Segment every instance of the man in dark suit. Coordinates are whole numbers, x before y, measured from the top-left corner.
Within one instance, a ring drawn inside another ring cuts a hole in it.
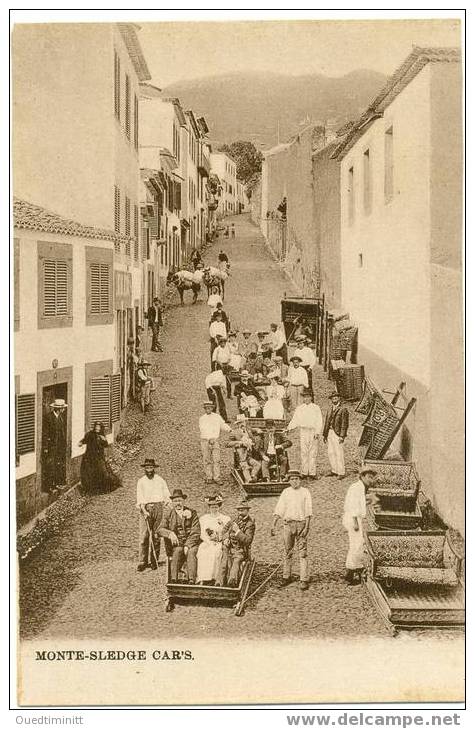
[[[66,411],[67,405],[64,399],[55,399],[50,406],[50,411],[45,417],[43,421],[43,440],[42,449],[43,485],[42,490],[48,493],[55,493],[59,487],[66,484],[67,427]]]
[[[235,587],[239,584],[240,568],[243,561],[249,558],[250,549],[255,533],[255,522],[249,515],[250,506],[248,502],[244,500],[237,506],[238,519],[230,520],[223,530],[222,552],[221,559],[216,586],[222,586]]]
[[[148,328],[152,330],[152,344],[151,349],[156,352],[163,351],[159,341],[159,336],[160,328],[163,326],[162,309],[159,298],[155,297],[152,304],[148,309],[147,314],[148,324]]]
[[[197,512],[190,508],[185,508],[184,502],[188,496],[179,489],[175,489],[171,495],[172,507],[165,508],[158,532],[166,541],[167,553],[171,552],[170,573],[170,582],[177,582],[180,570],[185,560],[187,565],[188,581],[193,584],[196,580],[197,568],[197,550],[201,540],[200,536],[201,532],[199,518]]]
[[[332,404],[331,408],[327,411],[322,435],[323,435],[324,442],[328,444],[328,453],[331,469],[331,475],[336,476],[341,481],[345,476],[344,442],[346,438],[349,424],[349,416],[348,409],[342,405],[341,398],[337,392],[333,392],[329,397]]]
[[[293,444],[290,439],[286,439],[283,433],[275,430],[275,428],[271,428],[265,432],[263,439],[263,449],[266,455],[269,459],[269,467],[272,475],[273,466],[277,466],[277,471],[276,480],[284,480],[289,469],[289,461],[287,451]]]

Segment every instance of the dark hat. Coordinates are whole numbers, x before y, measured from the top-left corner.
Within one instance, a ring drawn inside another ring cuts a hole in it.
[[[236,509],[239,510],[245,509],[249,510],[251,507],[250,503],[245,499],[243,499],[237,504]]]
[[[183,493],[184,492],[180,489],[174,489],[172,494],[170,498],[173,500],[173,499],[178,498],[187,499],[187,495]]]
[[[336,397],[339,399],[341,399],[339,393],[337,391],[333,391],[328,397],[330,398],[328,399],[332,399]]]
[[[296,469],[290,469],[287,473],[287,474],[289,478],[294,477],[299,477],[300,479],[300,472]]]
[[[307,340],[305,335],[297,335],[295,338],[296,341],[299,342]]]
[[[158,464],[156,463],[154,458],[146,458],[145,461],[141,465],[142,468],[152,467],[153,468],[157,468],[158,466]]]
[[[360,469],[359,473],[361,474],[359,475],[366,475],[364,474],[370,473],[374,475],[377,475],[377,471],[372,467],[369,465],[363,465]]]
[[[219,505],[223,503],[223,498],[221,494],[219,493],[214,493],[216,494],[212,494],[205,497],[205,502],[209,505]]]
[[[313,391],[309,388],[304,388],[302,391],[302,396],[313,396]]]
[[[302,362],[302,358],[301,357],[297,355],[293,355],[290,359],[291,362],[298,360],[300,362]]]
[[[257,332],[258,336],[266,336],[269,332],[264,330],[260,330]]]

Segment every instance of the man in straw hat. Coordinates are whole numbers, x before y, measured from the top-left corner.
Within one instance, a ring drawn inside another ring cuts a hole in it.
[[[198,513],[193,509],[186,507],[184,503],[188,496],[180,489],[175,489],[171,495],[171,506],[165,506],[159,529],[159,534],[164,537],[167,553],[171,554],[170,565],[170,581],[174,582],[178,581],[178,574],[186,561],[188,582],[192,583],[196,582],[197,568],[197,552],[201,539],[200,535],[201,531]]]
[[[302,478],[308,478],[312,479],[316,477],[316,464],[318,452],[318,439],[322,431],[322,415],[320,407],[313,402],[313,392],[309,389],[304,389],[302,393],[303,403],[297,406],[286,430],[291,431],[298,428],[300,439],[300,474]]]
[[[42,463],[43,469],[42,490],[48,493],[54,493],[62,486],[66,484],[67,427],[67,420],[66,413],[67,405],[64,399],[56,398],[50,405],[50,411],[45,417],[43,421]]]
[[[283,522],[283,540],[284,554],[282,588],[292,582],[291,571],[292,552],[297,546],[300,566],[300,590],[308,590],[309,579],[307,549],[307,539],[312,513],[312,501],[310,492],[306,487],[302,487],[298,470],[290,470],[288,473],[290,485],[282,491],[275,507],[271,532],[271,536],[275,536],[275,528],[280,518]]]
[[[349,416],[348,409],[342,403],[339,395],[336,391],[330,394],[331,407],[326,413],[323,431],[323,436],[324,442],[328,444],[328,453],[331,469],[330,475],[337,476],[340,481],[345,477],[345,467],[344,444],[347,434],[349,422]]]
[[[289,384],[289,394],[291,402],[291,408],[294,409],[303,402],[302,395],[303,388],[308,388],[308,378],[306,370],[302,366],[302,359],[299,355],[295,354],[290,358],[291,364],[289,368],[287,377]]]
[[[231,587],[236,587],[239,582],[240,570],[242,562],[249,558],[250,547],[254,538],[255,530],[255,521],[249,516],[250,506],[249,501],[243,500],[237,505],[237,518],[228,522],[224,528],[223,533],[223,542],[221,560],[217,580],[214,584]]]
[[[213,412],[214,403],[210,401],[204,401],[203,405],[205,412],[200,416],[199,421],[200,441],[205,473],[206,483],[210,483],[214,480],[215,483],[221,484],[220,465],[220,448],[219,439],[221,431],[230,432],[231,428],[218,413]]]
[[[375,469],[369,466],[363,466],[360,470],[360,478],[350,486],[345,497],[342,521],[344,527],[348,533],[349,547],[346,559],[346,570],[345,579],[348,584],[352,585],[361,583],[361,575],[364,565],[364,555],[363,520],[366,515],[366,498],[368,491],[374,484],[376,473]]]
[[[164,503],[170,503],[170,493],[166,481],[154,472],[158,465],[153,458],[146,458],[142,466],[146,474],[137,481],[137,494],[136,507],[139,511],[139,563],[137,569],[139,573],[149,567],[153,570],[157,569],[157,564],[160,548],[160,537],[158,530],[162,519]],[[152,537],[153,543],[150,539],[150,533]]]
[[[297,347],[294,354],[300,356],[302,360],[301,366],[306,370],[308,378],[308,386],[312,391],[313,387],[313,371],[316,361],[316,353],[308,345],[309,339],[303,335],[296,336]]]

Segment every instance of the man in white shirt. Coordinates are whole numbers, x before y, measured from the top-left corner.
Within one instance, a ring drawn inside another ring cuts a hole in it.
[[[137,481],[137,496],[136,507],[139,511],[139,562],[137,570],[141,572],[149,567],[153,570],[157,570],[157,562],[160,550],[160,536],[158,532],[162,517],[164,503],[170,503],[170,493],[166,481],[154,472],[158,466],[153,458],[147,458],[142,465],[146,473]],[[153,544],[150,539],[150,533],[152,536]]]
[[[304,388],[308,388],[308,378],[306,370],[301,366],[302,362],[300,355],[294,355],[291,359],[291,364],[289,367],[287,378],[289,383],[289,393],[291,404],[291,408],[294,409],[303,402],[302,397],[302,392]]]
[[[301,335],[296,338],[297,343],[297,347],[294,354],[300,356],[302,360],[301,366],[306,370],[308,377],[308,385],[309,389],[313,390],[313,369],[316,363],[316,354],[307,344],[308,340],[305,336]]]
[[[213,354],[215,349],[218,345],[218,342],[221,337],[226,337],[227,335],[225,322],[222,320],[222,316],[220,312],[216,312],[215,319],[211,323],[209,327],[210,345],[210,351],[211,363],[213,363]]]
[[[303,403],[296,408],[291,420],[286,429],[287,431],[291,431],[297,428],[300,430],[300,457],[301,461],[300,470],[300,474],[302,478],[308,478],[312,479],[316,477],[316,463],[318,452],[318,439],[322,431],[323,423],[321,410],[319,406],[312,402],[313,398],[311,389],[306,389],[302,391]]]
[[[346,561],[346,570],[345,579],[350,585],[359,584],[361,580],[361,574],[364,567],[364,553],[363,520],[366,515],[366,495],[369,489],[374,483],[377,472],[369,466],[363,466],[360,471],[360,479],[351,485],[348,490],[345,498],[342,522],[348,534],[349,546]]]
[[[227,337],[220,336],[218,339],[218,345],[214,350],[212,356],[212,370],[221,369],[225,374],[229,371],[232,354],[231,350],[228,344]],[[226,385],[227,397],[231,398],[231,384],[227,377],[226,379]]]
[[[213,412],[213,403],[207,400],[203,405],[205,412],[199,419],[200,441],[205,473],[206,483],[213,483],[222,484],[220,473],[220,450],[219,439],[221,431],[230,432],[231,429],[219,414]]]
[[[299,586],[301,590],[307,590],[309,581],[307,550],[307,539],[312,513],[312,502],[310,491],[301,484],[298,470],[288,470],[290,486],[283,490],[275,507],[271,532],[271,536],[275,536],[275,527],[280,518],[283,522],[283,536],[284,556],[282,588],[291,582],[291,564],[293,550],[296,544],[298,550],[300,567],[300,582]]]
[[[219,413],[225,422],[228,422],[228,420],[223,393],[226,386],[226,379],[223,371],[219,369],[208,374],[205,379],[205,385],[209,399],[214,403],[213,412],[219,411]]]
[[[285,333],[279,328],[277,324],[273,323],[270,326],[270,330],[271,330],[269,338],[271,342],[274,355],[277,356],[282,357],[283,362],[287,365],[287,347]]]

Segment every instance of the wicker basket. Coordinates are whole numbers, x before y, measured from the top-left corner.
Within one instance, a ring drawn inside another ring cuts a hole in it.
[[[343,400],[351,401],[361,399],[363,391],[364,375],[364,365],[345,364],[336,370],[335,375],[336,385],[338,393]]]
[[[369,378],[365,377],[363,393],[359,402],[355,407],[355,411],[365,415],[369,414],[373,404],[373,397],[377,390],[376,386]]]

